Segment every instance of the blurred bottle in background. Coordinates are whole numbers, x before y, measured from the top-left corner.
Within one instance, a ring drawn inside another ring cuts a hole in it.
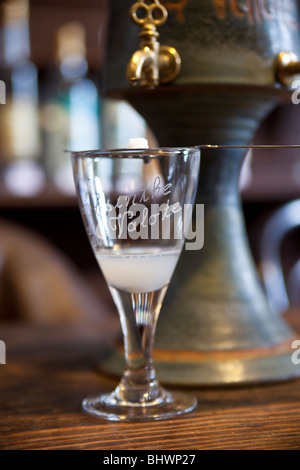
[[[101,146],[100,103],[100,99],[96,85],[90,77],[86,55],[85,30],[82,24],[78,22],[71,22],[61,26],[56,33],[55,64],[45,81],[41,86],[41,124],[43,148],[43,161],[48,182],[63,192],[71,194],[75,192],[70,156],[65,150],[72,150],[76,151],[97,149]]]
[[[29,11],[29,0],[6,0],[1,6],[2,27],[1,31],[2,59],[2,79],[6,86],[6,103],[0,107],[0,148],[1,178],[3,183],[10,192],[20,195],[32,195],[39,191],[44,185],[44,174],[41,165],[41,145],[39,129],[38,75],[37,68],[30,58]]]
[[[86,25],[72,19],[62,24],[56,22],[51,33],[53,40],[53,54],[38,67],[31,61],[30,26],[30,15],[29,0],[6,0],[0,3],[1,16],[0,31],[0,80],[5,86],[5,104],[0,104],[0,182],[12,193],[19,196],[32,196],[48,189],[54,189],[65,194],[74,195],[75,191],[70,156],[65,150],[93,150],[97,148],[124,148],[131,137],[146,137],[150,146],[157,146],[157,142],[143,118],[125,101],[100,97],[101,83],[95,80],[95,75],[101,76],[101,67],[96,64],[89,66],[86,45]],[[99,47],[103,47],[103,43],[99,40]],[[41,36],[41,43],[47,39]]]
[[[143,137],[149,141],[149,146],[154,147],[158,145],[152,133],[143,117],[126,101],[109,98],[105,98],[103,101],[102,112],[102,142],[103,148],[126,148],[127,145],[130,138]]]

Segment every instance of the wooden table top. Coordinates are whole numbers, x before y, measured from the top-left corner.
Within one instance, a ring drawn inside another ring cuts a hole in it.
[[[0,325],[0,337],[6,344],[6,365],[0,365],[0,449],[56,450],[60,449],[137,450],[264,449],[300,449],[300,379],[253,386],[218,388],[194,388],[190,391],[197,396],[199,403],[197,409],[190,414],[170,420],[141,423],[122,423],[100,420],[84,414],[80,408],[83,397],[114,389],[118,380],[100,374],[97,368],[97,358],[107,341],[111,341],[110,329],[116,331],[112,325],[103,324],[100,329],[64,326],[30,326],[10,323]]]

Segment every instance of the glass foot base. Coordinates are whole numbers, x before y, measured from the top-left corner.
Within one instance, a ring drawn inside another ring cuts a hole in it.
[[[165,392],[164,396],[158,400],[148,403],[143,404],[137,403],[130,403],[119,401],[116,397],[114,392],[110,394],[105,394],[95,397],[85,398],[82,403],[83,410],[90,415],[112,421],[143,421],[169,419],[173,417],[193,411],[197,405],[197,401],[195,397],[185,394],[177,392]]]

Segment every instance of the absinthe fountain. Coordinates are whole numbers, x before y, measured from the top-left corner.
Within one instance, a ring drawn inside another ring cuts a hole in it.
[[[246,234],[238,186],[240,170],[247,149],[229,146],[245,146],[251,143],[257,129],[268,114],[278,105],[291,99],[290,83],[299,71],[298,57],[300,44],[297,1],[275,0],[222,0],[146,1],[114,0],[111,5],[107,58],[105,73],[105,95],[126,100],[144,117],[161,146],[189,146],[210,144],[224,147],[203,148],[197,198],[196,202],[205,206],[204,233],[204,247],[197,251],[184,251],[168,291],[158,323],[154,355],[158,375],[164,382],[191,385],[219,385],[274,380],[295,376],[299,373],[291,361],[291,346],[293,332],[283,319],[270,310],[260,284]],[[122,369],[122,353],[116,348],[103,361],[102,368],[118,374]]]

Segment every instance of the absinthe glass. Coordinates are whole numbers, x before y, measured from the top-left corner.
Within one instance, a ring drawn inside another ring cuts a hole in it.
[[[130,149],[72,153],[73,168],[79,205],[91,246],[118,310],[123,334],[126,367],[118,387],[111,393],[85,399],[82,406],[87,413],[111,420],[135,420],[162,419],[191,411],[196,405],[195,398],[186,394],[167,391],[158,383],[152,361],[152,350],[156,325],[163,300],[181,252],[189,225],[198,182],[198,174],[200,162],[200,150],[193,148],[172,148],[168,149]]]

